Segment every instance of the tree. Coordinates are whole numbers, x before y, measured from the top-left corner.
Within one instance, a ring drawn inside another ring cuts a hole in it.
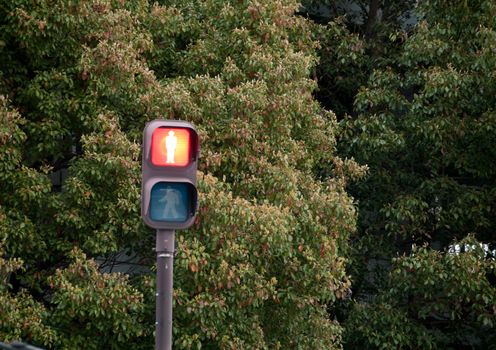
[[[370,171],[366,181],[352,186],[351,192],[359,202],[359,235],[354,246],[355,256],[353,260],[354,293],[358,300],[374,300],[369,303],[358,302],[347,321],[347,339],[351,349],[363,340],[367,348],[410,348],[485,347],[494,342],[493,332],[496,313],[494,306],[496,292],[494,262],[495,227],[496,175],[493,165],[496,155],[494,150],[496,118],[495,82],[496,60],[494,55],[496,32],[494,20],[496,9],[494,2],[481,0],[468,2],[422,1],[417,9],[420,21],[413,33],[406,38],[399,53],[387,67],[374,70],[367,85],[361,88],[355,99],[355,106],[358,116],[342,121],[342,154],[369,165]],[[456,245],[467,248],[458,253],[452,251]],[[480,251],[479,244],[488,249],[486,253]],[[412,250],[413,243],[423,248]]]
[[[178,253],[175,270],[174,331],[175,349],[280,348],[323,349],[340,348],[341,326],[329,317],[325,307],[348,294],[350,283],[345,272],[347,240],[355,228],[355,212],[352,200],[345,192],[346,179],[363,174],[363,168],[335,156],[335,116],[322,110],[311,95],[316,83],[308,77],[316,60],[310,22],[294,15],[297,2],[280,0],[268,2],[170,1],[152,5],[145,1],[91,1],[87,2],[15,0],[0,3],[1,84],[0,175],[0,238],[4,250],[1,270],[0,337],[7,340],[20,338],[52,349],[150,348],[153,340],[154,279],[151,271],[128,276],[111,271],[117,253],[133,255],[142,265],[152,266],[153,232],[143,226],[139,217],[140,141],[144,122],[155,118],[184,119],[195,123],[203,143],[199,176],[200,212],[194,228],[177,234]],[[319,181],[317,173],[322,164],[333,165],[333,176]]]
[[[341,121],[346,115],[357,116],[353,103],[360,87],[366,84],[373,70],[392,64],[400,49],[404,39],[416,20],[413,11],[415,0],[397,1],[365,0],[347,1],[307,0],[302,2],[301,14],[322,25],[316,34],[321,46],[319,50],[319,63],[316,69],[316,77],[318,81],[318,88],[314,94],[317,99],[325,108],[333,111]]]

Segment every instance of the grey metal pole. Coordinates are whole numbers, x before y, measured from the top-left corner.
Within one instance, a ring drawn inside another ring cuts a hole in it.
[[[156,305],[156,333],[155,350],[172,350],[172,311],[173,289],[173,267],[174,249],[175,231],[158,229],[156,237],[157,269],[157,282]]]

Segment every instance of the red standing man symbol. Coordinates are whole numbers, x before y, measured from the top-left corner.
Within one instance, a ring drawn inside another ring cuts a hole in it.
[[[170,130],[167,137],[166,138],[166,147],[167,155],[166,164],[174,164],[175,162],[174,158],[175,156],[175,152],[177,145],[177,138],[175,135],[174,131]]]

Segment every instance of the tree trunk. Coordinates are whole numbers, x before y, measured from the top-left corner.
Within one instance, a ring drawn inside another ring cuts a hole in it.
[[[377,15],[379,8],[381,0],[371,0],[369,6],[366,25],[365,30],[365,37],[366,39],[370,39],[372,37],[374,24],[375,24],[377,19]]]

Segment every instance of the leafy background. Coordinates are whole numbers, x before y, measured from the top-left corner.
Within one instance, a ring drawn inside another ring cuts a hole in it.
[[[0,283],[0,341],[23,340],[48,349],[152,349],[154,333],[154,234],[140,220],[140,147],[143,125],[151,119],[183,119],[194,123],[200,134],[202,150],[199,173],[200,210],[194,227],[178,232],[174,282],[174,348],[179,349],[346,349],[491,348],[495,344],[496,294],[494,216],[496,199],[495,176],[496,5],[490,0],[455,1],[431,0],[397,2],[383,1],[285,1],[122,1],[13,0],[0,2]]]

